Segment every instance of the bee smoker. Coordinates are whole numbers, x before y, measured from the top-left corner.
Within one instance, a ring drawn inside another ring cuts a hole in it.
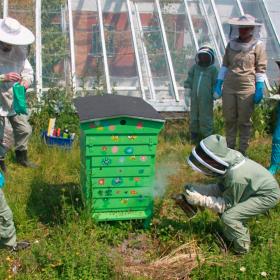
[[[175,204],[179,206],[186,214],[189,217],[187,218],[191,218],[194,217],[197,213],[197,208],[187,202],[185,195],[182,193],[178,194],[176,194],[172,196],[172,198],[175,202]]]

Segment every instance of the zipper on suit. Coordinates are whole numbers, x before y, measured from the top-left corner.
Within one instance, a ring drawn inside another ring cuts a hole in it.
[[[203,72],[200,72],[199,79],[198,80],[197,91],[197,95],[198,97],[199,89],[200,85],[203,74]]]

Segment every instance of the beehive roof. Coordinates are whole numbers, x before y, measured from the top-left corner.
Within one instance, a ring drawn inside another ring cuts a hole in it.
[[[113,117],[124,116],[132,117],[137,118],[148,119],[156,121],[164,121],[160,114],[149,104],[141,98],[128,96],[114,95],[110,94],[106,94],[101,96],[93,96],[79,97],[74,100],[74,104],[76,108],[81,122],[98,119],[104,119]]]

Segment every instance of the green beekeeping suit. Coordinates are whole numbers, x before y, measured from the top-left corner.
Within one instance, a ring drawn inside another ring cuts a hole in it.
[[[214,87],[218,71],[215,65],[213,63],[207,67],[201,66],[197,63],[192,66],[188,72],[188,76],[184,83],[184,87],[190,89],[191,108],[190,113],[190,132],[192,133],[199,134],[203,137],[207,137],[213,133],[213,95]],[[197,53],[200,54],[200,51]]]
[[[227,148],[226,139],[219,135],[212,135],[202,140],[192,153],[188,160],[190,165],[196,170],[205,174],[216,176],[220,179],[218,186],[220,191],[215,190],[215,194],[205,195],[197,189],[196,192],[190,192],[190,196],[195,196],[189,200],[193,202],[196,198],[197,205],[207,207],[221,214],[224,236],[233,243],[234,250],[239,253],[243,253],[248,252],[250,245],[250,238],[249,231],[245,224],[247,220],[258,215],[266,212],[277,204],[280,198],[280,191],[279,186],[275,178],[270,174],[268,170],[256,162],[245,157],[240,152]],[[205,188],[213,188],[210,185]]]
[[[16,245],[16,232],[13,220],[13,216],[12,212],[7,203],[5,199],[4,194],[1,188],[0,189],[0,243],[6,246],[13,247]]]

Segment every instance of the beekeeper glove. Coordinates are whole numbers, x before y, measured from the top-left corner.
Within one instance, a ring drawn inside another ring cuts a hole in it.
[[[264,87],[264,82],[256,82],[256,88],[254,96],[254,102],[255,104],[259,104],[263,97]]]
[[[189,204],[208,208],[212,210],[217,213],[222,213],[225,211],[226,205],[225,200],[221,197],[207,196],[199,194],[198,192],[186,190],[186,198]]]
[[[224,79],[228,71],[228,68],[224,66],[223,65],[219,71],[218,75],[214,89],[214,93],[213,95],[214,99],[219,99],[222,95],[222,84],[223,86]]]
[[[0,172],[0,189],[2,189],[4,187],[5,181],[4,175]]]

